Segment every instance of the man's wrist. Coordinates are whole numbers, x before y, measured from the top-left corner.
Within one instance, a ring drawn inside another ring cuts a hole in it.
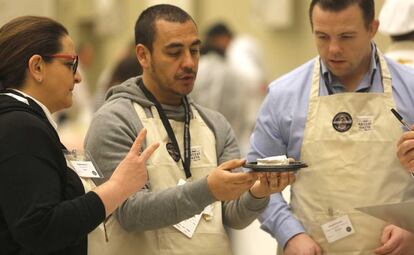
[[[249,191],[250,194],[253,198],[258,199],[262,199],[266,197],[265,195],[263,196],[259,196],[261,195],[256,194],[251,190],[254,188],[250,188]]]

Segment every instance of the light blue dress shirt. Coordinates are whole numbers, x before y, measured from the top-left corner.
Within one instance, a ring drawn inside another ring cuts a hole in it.
[[[297,160],[301,159],[301,149],[308,110],[312,73],[315,61],[319,61],[319,56],[274,81],[270,84],[268,93],[261,107],[253,134],[250,139],[251,148],[247,156],[247,161],[256,161],[257,158],[261,158],[278,155],[286,155]],[[275,237],[281,247],[285,247],[286,242],[295,235],[305,232],[303,226],[293,215],[288,205],[281,195],[277,193],[272,195],[269,205],[259,218],[262,224],[261,228]],[[414,69],[398,64],[386,57],[386,61],[392,77],[393,97],[398,111],[408,123],[414,124]],[[380,67],[375,57],[376,47],[372,44],[372,55],[371,68],[355,91],[383,92]],[[325,83],[325,79],[334,93],[345,93],[345,88],[329,72],[321,60],[321,69],[324,79],[320,79],[320,96],[329,96]],[[392,125],[402,125],[396,120]]]

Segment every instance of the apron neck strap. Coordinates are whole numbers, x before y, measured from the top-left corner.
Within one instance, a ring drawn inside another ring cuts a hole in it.
[[[386,94],[390,96],[392,95],[391,76],[390,72],[387,65],[382,53],[380,52],[378,48],[376,50],[377,58],[379,62],[380,72],[381,81],[383,85],[384,94]],[[321,75],[321,70],[320,57],[318,57],[315,62],[313,72],[312,83],[311,96],[312,98],[320,96],[319,95],[319,91]]]

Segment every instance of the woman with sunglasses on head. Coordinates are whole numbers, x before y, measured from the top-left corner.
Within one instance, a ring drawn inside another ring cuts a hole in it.
[[[145,162],[159,145],[153,144],[140,154],[140,146],[146,135],[145,130],[139,134],[129,153],[116,169],[114,175],[105,183],[86,193],[79,176],[72,169],[68,168],[63,151],[65,147],[60,143],[51,114],[55,112],[71,106],[73,87],[82,80],[77,70],[78,58],[75,53],[73,43],[64,27],[55,21],[45,17],[24,16],[11,21],[0,28],[0,216],[0,254],[87,254],[87,234],[93,230],[125,200],[145,184],[147,177]]]

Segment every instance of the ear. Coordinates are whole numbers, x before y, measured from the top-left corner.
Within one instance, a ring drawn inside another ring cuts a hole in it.
[[[37,82],[39,82],[39,83],[43,81],[45,68],[45,63],[40,55],[34,55],[29,59],[28,64],[28,72],[29,76]]]
[[[151,59],[151,54],[149,50],[142,44],[137,44],[135,49],[137,58],[139,62],[143,69],[145,69],[149,68]]]
[[[370,29],[371,37],[372,39],[376,34],[378,30],[379,24],[380,24],[379,20],[375,19],[370,25]]]

